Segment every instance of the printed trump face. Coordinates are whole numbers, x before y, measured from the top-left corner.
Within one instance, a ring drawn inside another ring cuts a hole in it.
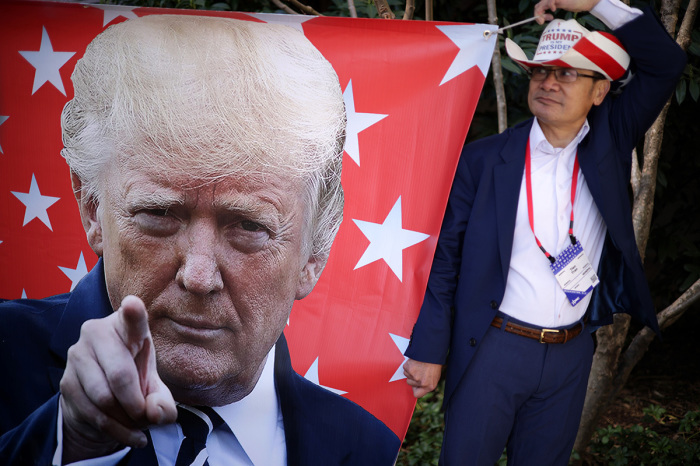
[[[112,307],[116,310],[124,296],[132,294],[142,299],[148,311],[150,327],[156,351],[158,372],[177,400],[191,404],[222,405],[247,396],[256,383],[268,352],[283,331],[294,300],[304,298],[313,288],[322,267],[311,258],[308,227],[310,215],[305,201],[303,180],[279,175],[242,177],[228,176],[206,184],[179,170],[175,174],[165,166],[143,167],[128,161],[108,167],[99,201],[83,205],[88,223],[88,239],[94,251],[104,259],[106,282]]]

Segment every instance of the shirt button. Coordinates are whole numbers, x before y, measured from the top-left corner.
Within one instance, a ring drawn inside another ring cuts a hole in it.
[[[498,309],[498,303],[494,300],[493,299],[490,303],[490,307],[495,310],[496,309]]]
[[[469,343],[471,347],[472,345],[472,347],[476,346],[477,342],[475,338],[470,338]]]

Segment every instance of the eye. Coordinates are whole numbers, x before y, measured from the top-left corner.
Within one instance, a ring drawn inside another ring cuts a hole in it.
[[[263,226],[258,223],[252,221],[246,220],[240,222],[240,225],[242,229],[248,232],[253,232],[264,231],[265,229]]]
[[[560,77],[569,78],[575,78],[579,75],[578,74],[575,70],[569,69],[562,69],[558,70]]]
[[[226,235],[230,244],[237,250],[246,253],[254,253],[260,251],[268,245],[270,240],[273,235],[270,228],[256,219],[247,218],[247,216],[240,216],[237,218],[231,218],[222,223],[226,225]]]
[[[144,209],[136,212],[133,217],[134,220],[140,229],[146,234],[154,236],[168,236],[174,234],[180,228],[180,222],[169,209],[155,208],[153,209]]]

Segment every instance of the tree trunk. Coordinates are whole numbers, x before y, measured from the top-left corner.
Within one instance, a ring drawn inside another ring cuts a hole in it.
[[[615,315],[615,324],[599,329],[596,333],[597,343],[579,430],[574,447],[577,451],[582,452],[586,450],[595,431],[597,422],[604,410],[615,397],[627,381],[632,370],[644,355],[655,335],[651,329],[645,328],[638,332],[627,349],[623,353],[622,349],[629,329],[629,316]],[[663,136],[663,129],[670,101],[664,108],[652,127],[647,133],[644,146],[643,163],[641,170],[636,162],[636,152],[633,165],[631,182],[634,194],[633,223],[638,248],[643,259],[644,257],[652,218],[658,164]],[[679,298],[673,304],[657,315],[661,329],[673,324],[687,309],[690,305],[700,300],[700,280],[698,280]],[[698,0],[690,0],[678,34],[677,41],[685,51],[688,47],[691,33],[697,14]],[[660,11],[662,21],[669,32],[673,35],[677,23],[680,0],[663,0]]]
[[[498,45],[499,39],[497,35],[496,40],[496,46],[492,57],[491,68],[493,75],[494,86],[497,100],[498,132],[501,133],[507,128],[507,109],[505,92],[504,88],[500,49]],[[490,24],[497,25],[498,21],[496,4],[496,0],[487,0],[488,18]]]

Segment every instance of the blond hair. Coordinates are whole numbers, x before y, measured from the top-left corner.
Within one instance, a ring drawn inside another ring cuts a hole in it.
[[[286,26],[223,18],[182,15],[153,15],[127,21],[110,27],[92,41],[73,72],[74,97],[62,111],[63,154],[71,170],[83,181],[83,196],[99,199],[101,179],[108,161],[115,156],[127,156],[140,166],[159,166],[164,162],[173,173],[188,173],[207,183],[230,175],[250,176],[273,174],[299,177],[305,181],[310,212],[311,249],[313,257],[325,259],[342,220],[343,194],[340,179],[346,120],[342,94],[336,74],[330,64],[302,34]]]

